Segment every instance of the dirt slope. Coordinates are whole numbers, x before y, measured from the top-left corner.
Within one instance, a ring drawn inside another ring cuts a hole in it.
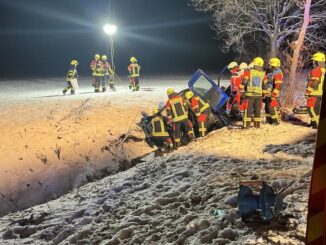
[[[11,214],[0,219],[0,232],[4,244],[20,243],[47,244],[249,244],[304,244],[308,189],[313,156],[315,131],[309,128],[283,123],[280,127],[265,126],[258,130],[254,129],[244,130],[226,128],[212,133],[167,156],[159,157],[139,165],[126,171],[86,185],[54,201],[24,211]],[[237,193],[239,181],[253,179],[265,180],[279,190],[294,180],[294,184],[285,200],[288,205],[280,218],[267,225],[257,220],[244,224],[237,214],[237,210],[228,205],[227,201]],[[218,215],[213,215],[214,210],[218,210]]]

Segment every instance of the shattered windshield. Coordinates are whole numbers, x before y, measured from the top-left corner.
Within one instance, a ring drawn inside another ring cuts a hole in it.
[[[212,86],[212,84],[207,80],[205,76],[201,75],[195,83],[194,82],[193,88],[195,93],[201,97],[204,98],[208,91],[211,90]]]

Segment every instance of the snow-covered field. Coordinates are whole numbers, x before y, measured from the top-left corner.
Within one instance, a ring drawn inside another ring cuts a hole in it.
[[[226,128],[210,133],[206,138],[200,139],[168,155],[149,160],[128,170],[85,185],[58,199],[26,210],[13,213],[0,218],[0,232],[3,244],[214,244],[303,244],[304,239],[307,208],[307,199],[314,148],[315,130],[283,122],[279,127],[263,125],[261,129],[242,130],[235,128]],[[128,161],[153,151],[142,141],[142,131],[135,124],[139,120],[142,109],[149,112],[154,105],[166,99],[166,88],[172,86],[177,90],[185,88],[189,77],[166,77],[161,79],[155,78],[145,80],[139,93],[130,93],[125,85],[119,84],[116,93],[94,94],[88,80],[82,80],[79,94],[74,96],[61,96],[61,90],[64,84],[57,79],[0,83],[0,141],[0,200],[2,213],[27,207],[58,197],[75,187],[93,180],[94,175],[89,174],[96,170],[106,168],[108,174],[127,168]],[[285,200],[289,205],[280,218],[267,225],[257,221],[243,223],[236,213],[236,209],[226,204],[227,200],[238,192],[239,181],[265,180],[279,190],[294,180],[294,184]],[[134,137],[123,141],[128,133]],[[214,217],[213,212],[218,209],[218,215]]]
[[[25,208],[60,196],[69,190],[94,177],[92,173],[96,170],[102,169],[100,175],[112,173],[127,167],[128,161],[153,151],[142,141],[143,134],[140,128],[135,125],[141,117],[140,112],[144,110],[150,113],[154,105],[166,99],[165,91],[168,86],[172,86],[178,89],[186,88],[188,77],[170,77],[161,78],[155,77],[142,80],[141,92],[133,93],[128,90],[128,82],[118,83],[117,91],[95,94],[90,84],[90,78],[80,78],[80,88],[74,96],[67,95],[63,96],[61,91],[66,84],[63,79],[43,79],[0,81],[0,136],[1,140],[0,149],[0,215],[10,211]],[[126,133],[132,135],[132,139],[124,141]]]

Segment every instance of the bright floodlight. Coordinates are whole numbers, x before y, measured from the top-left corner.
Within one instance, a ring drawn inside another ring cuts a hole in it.
[[[104,32],[109,35],[112,35],[117,31],[117,27],[114,25],[110,24],[106,24],[103,28]]]

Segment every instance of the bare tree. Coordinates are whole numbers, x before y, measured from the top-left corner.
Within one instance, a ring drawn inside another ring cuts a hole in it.
[[[295,96],[293,95],[295,88],[296,82],[295,82],[298,64],[302,47],[304,46],[304,42],[308,26],[309,26],[310,18],[310,12],[311,4],[312,0],[306,0],[305,6],[304,17],[303,23],[293,50],[293,55],[291,60],[291,64],[289,82],[288,92],[286,95],[285,100],[285,104],[288,105],[292,104],[293,100]]]
[[[282,45],[286,44],[291,40],[299,33],[303,22],[304,12],[304,5],[302,0],[190,0],[191,4],[199,11],[209,12],[213,13],[213,27],[217,32],[219,36],[224,42],[223,50],[228,51],[232,48],[238,53],[243,54],[255,43],[255,47],[265,47],[270,50],[261,50],[260,54],[267,51],[270,57],[274,57],[278,56]],[[311,14],[312,24],[307,28],[306,37],[306,41],[313,43],[318,43],[321,47],[326,41],[315,35],[316,29],[326,25],[325,22],[325,13],[326,0],[312,0],[311,9]]]
[[[287,85],[286,92],[283,97],[283,105],[287,106],[300,104],[300,97],[297,92],[304,93],[300,81],[300,77],[302,70],[310,61],[311,54],[321,49],[325,49],[326,43],[326,1],[321,2],[310,0],[302,0],[298,3],[303,5],[305,10],[302,25],[299,33],[294,36],[294,40],[284,49],[283,53],[287,56],[289,69],[289,78],[286,85]],[[312,8],[312,3],[319,8]]]

